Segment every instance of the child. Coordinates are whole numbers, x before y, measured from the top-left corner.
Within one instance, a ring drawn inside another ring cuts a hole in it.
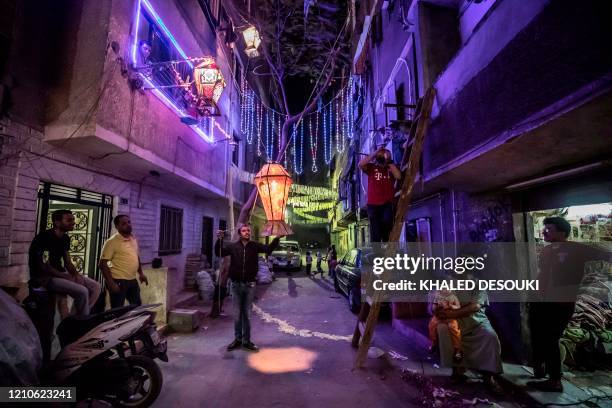
[[[439,349],[437,328],[439,323],[444,323],[447,325],[453,349],[453,358],[456,362],[460,362],[463,358],[463,353],[461,341],[461,335],[458,323],[456,319],[439,319],[434,315],[429,324],[429,334],[432,341],[431,352],[437,352]],[[437,310],[455,310],[461,307],[458,299],[451,290],[441,290],[435,293],[433,308],[434,312]]]
[[[311,268],[313,259],[309,250],[306,253],[306,273],[309,277],[311,273]]]

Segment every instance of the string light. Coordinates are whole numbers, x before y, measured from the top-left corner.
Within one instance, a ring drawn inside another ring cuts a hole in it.
[[[265,138],[266,142],[264,146],[265,151],[266,155],[269,155],[269,147],[270,131],[269,133],[270,126],[269,121],[270,123],[269,116],[269,112],[266,111],[265,116],[266,116],[265,123]]]
[[[318,170],[316,162],[317,156],[317,140],[318,114],[317,116],[315,129],[313,132],[313,125],[311,116],[309,116],[309,129],[310,151],[312,159],[312,164],[311,171],[315,174]]]
[[[263,109],[261,104],[259,104],[258,107],[259,112],[258,119],[257,141],[257,157],[261,157],[262,152],[261,151],[262,137],[263,113]]]
[[[342,152],[344,148],[344,144],[342,138],[342,134],[340,125],[341,119],[340,110],[339,108],[340,102],[338,99],[335,104],[335,123],[336,145],[336,150],[339,154],[340,153]]]
[[[281,117],[279,114],[278,119],[277,131],[278,139],[278,144],[277,142],[278,150],[278,154],[280,154],[281,146]]]
[[[242,76],[241,74],[240,91],[240,97],[241,105],[240,109],[241,113],[240,119],[240,129],[243,134],[245,133],[246,127],[245,123],[246,121],[246,95],[245,78],[244,73]]]
[[[300,129],[299,146],[298,144],[297,149],[299,152],[299,170],[298,174],[302,174],[303,172],[303,155],[304,133],[304,122],[302,119],[300,122]]]
[[[254,132],[254,122],[256,113],[254,107],[254,100],[252,91],[248,91],[247,95],[247,99],[246,126],[247,127],[246,132],[247,143],[252,144]]]
[[[332,141],[331,131],[332,119],[332,111],[330,106],[323,109],[323,128],[324,150],[324,157],[325,163],[329,165],[331,161],[333,148]]]
[[[294,172],[297,173],[297,161],[298,163],[296,148],[297,142],[296,137],[297,139],[297,132],[296,125],[292,125],[292,134],[291,138],[293,141],[292,146],[293,164],[294,168]]]
[[[269,120],[269,141],[267,147],[267,152],[268,160],[269,160],[273,157],[274,151],[274,137],[275,115],[275,111],[273,110],[272,109],[271,120]]]
[[[340,99],[338,107],[339,113],[340,111],[339,118],[339,122],[340,132],[343,136],[344,137],[345,132],[344,134],[346,120],[345,115],[346,109],[345,102],[347,99],[345,96],[345,91],[344,93],[345,88],[343,88],[340,92]],[[342,142],[342,146],[344,145]]]
[[[317,173],[319,168],[317,164],[319,133],[323,139],[325,164],[329,165],[334,155],[334,143],[336,152],[341,153],[345,150],[345,139],[354,137],[355,124],[354,101],[355,93],[358,98],[356,105],[360,103],[361,94],[357,90],[357,82],[360,78],[350,77],[345,86],[326,103],[319,99],[317,111],[307,115],[310,149],[312,158],[311,171]],[[282,135],[283,123],[287,115],[266,106],[256,93],[250,88],[246,75],[240,77],[240,129],[246,135],[247,143],[251,145],[256,137],[257,151],[258,158],[262,156],[262,146],[269,160],[275,157],[275,152],[280,152],[282,145]],[[294,165],[301,175],[303,171],[303,162],[304,128],[306,124],[301,123],[307,118],[305,116],[298,127],[291,130],[292,137],[288,137],[288,151],[292,152],[295,148],[294,160],[299,159]],[[285,167],[288,168],[289,154],[284,154]],[[263,120],[267,121],[264,129]]]

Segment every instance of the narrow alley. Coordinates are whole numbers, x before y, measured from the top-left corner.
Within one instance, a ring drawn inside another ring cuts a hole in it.
[[[375,341],[375,345],[387,349],[384,356],[369,358],[364,369],[353,370],[356,351],[349,344],[357,317],[349,310],[346,297],[336,293],[326,271],[323,279],[318,275],[314,278],[306,276],[304,272],[292,273],[280,272],[272,284],[258,286],[252,321],[252,340],[261,348],[257,354],[242,350],[226,351],[226,346],[232,340],[233,324],[231,300],[226,300],[223,315],[218,319],[203,318],[198,329],[190,334],[169,334],[169,363],[160,363],[164,377],[164,387],[154,407],[329,407],[354,406],[373,407],[409,407],[420,406],[422,396],[417,385],[403,380],[400,365],[387,352],[392,349],[385,341]],[[461,391],[461,399],[470,400],[479,397],[483,403],[471,405],[477,407],[489,407],[494,400],[504,407],[520,407],[509,399],[488,394],[477,379],[471,385],[452,386],[448,380],[449,370],[440,369],[436,384]],[[381,321],[380,333],[386,335],[392,331],[388,321]],[[199,302],[194,305],[204,315],[211,308]],[[415,347],[412,354],[414,358],[427,353]],[[429,372],[435,362],[427,362]]]

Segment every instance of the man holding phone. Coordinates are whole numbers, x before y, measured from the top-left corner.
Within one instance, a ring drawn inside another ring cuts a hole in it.
[[[376,151],[362,159],[359,163],[359,168],[368,175],[367,209],[370,226],[370,242],[386,242],[388,241],[393,222],[393,202],[395,191],[394,186],[395,180],[401,179],[401,173],[391,158],[391,152],[383,147],[379,147]]]

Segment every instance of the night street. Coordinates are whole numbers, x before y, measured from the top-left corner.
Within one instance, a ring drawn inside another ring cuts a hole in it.
[[[224,307],[226,315],[214,320],[205,318],[196,333],[184,335],[171,334],[169,340],[169,363],[161,365],[164,376],[164,388],[154,407],[178,406],[183,407],[331,407],[347,406],[382,407],[413,406],[409,403],[415,395],[415,389],[401,380],[398,372],[381,360],[370,360],[367,365],[377,367],[366,371],[351,372],[355,353],[349,342],[357,318],[348,310],[346,299],[335,293],[328,280],[310,279],[300,272],[288,277],[282,272],[278,279],[270,285],[258,288],[252,323],[253,341],[261,348],[257,354],[241,350],[228,352],[224,349],[232,339],[233,325],[230,301]],[[318,338],[313,332],[329,335],[336,340]],[[262,316],[275,319],[269,323],[262,320]],[[292,333],[283,333],[283,329]]]
[[[612,1],[597,0],[67,0],[0,0],[0,403],[45,402],[80,406],[217,408],[318,407],[526,408],[552,406],[612,408],[612,55]]]
[[[356,318],[348,309],[346,297],[335,293],[328,277],[307,278],[303,272],[289,275],[279,271],[277,280],[271,284],[258,287],[252,322],[253,341],[261,348],[257,354],[242,350],[227,352],[225,348],[232,338],[233,325],[231,301],[226,300],[225,315],[217,319],[203,318],[199,328],[192,334],[169,334],[169,363],[160,363],[164,377],[164,388],[154,407],[176,406],[181,407],[337,407],[346,406],[381,407],[420,407],[418,387],[401,379],[401,367],[419,366],[418,360],[424,351],[416,348],[398,349],[403,353],[411,353],[415,358],[413,362],[398,361],[388,355],[378,358],[369,358],[364,369],[352,371],[356,351],[349,345]],[[450,371],[432,368],[432,362],[425,362],[427,372],[438,371],[436,383],[460,392],[465,399],[482,398],[483,404],[473,405],[486,408],[485,400],[496,401],[503,407],[518,407],[522,405],[510,402],[512,397],[497,398],[485,391],[479,381],[458,387],[451,385],[447,378]],[[381,322],[381,334],[385,336],[392,332],[387,322]],[[384,341],[375,343],[388,351],[395,349]],[[198,311],[208,312],[209,308],[198,302]]]

